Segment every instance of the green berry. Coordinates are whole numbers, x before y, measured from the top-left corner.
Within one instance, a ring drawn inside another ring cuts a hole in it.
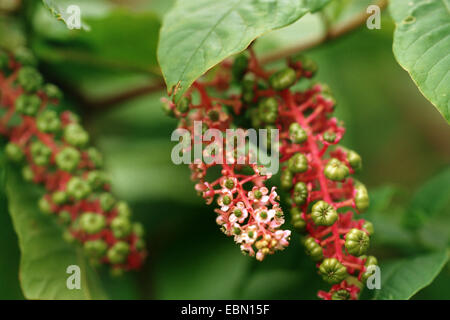
[[[258,115],[261,121],[265,123],[274,123],[276,120],[278,116],[278,102],[275,98],[271,97],[269,98],[265,98],[260,101],[258,105]]]
[[[131,210],[129,206],[126,202],[122,201],[119,201],[116,206],[116,209],[118,213],[118,216],[126,218],[130,218],[132,214]]]
[[[106,218],[101,214],[89,212],[86,212],[81,215],[79,223],[82,230],[89,234],[95,234],[99,232],[105,228],[106,224]]]
[[[56,85],[52,84],[46,84],[43,86],[43,90],[49,99],[58,99],[58,100],[62,99],[63,96],[61,91]]]
[[[106,212],[111,210],[114,206],[116,202],[116,200],[112,194],[105,192],[106,193],[102,193],[99,198],[100,205],[102,209],[102,210]]]
[[[365,221],[362,227],[368,232],[369,236],[373,235],[374,233],[374,228],[372,223],[368,221]]]
[[[80,200],[87,197],[90,193],[91,189],[88,183],[84,180],[78,177],[72,177],[68,183],[67,184],[67,189],[66,191],[69,196],[74,198],[76,200]]]
[[[58,115],[55,111],[51,110],[45,110],[38,115],[36,122],[37,126],[39,130],[48,133],[54,133],[60,130],[61,126],[61,121]]]
[[[43,81],[42,75],[33,67],[25,66],[27,67],[24,67],[19,70],[17,80],[19,84],[25,91],[30,93],[34,92],[39,89],[42,85]]]
[[[324,173],[327,178],[334,181],[341,181],[345,179],[349,174],[349,170],[347,166],[336,158],[332,158],[327,164],[324,169]]]
[[[23,160],[24,156],[24,152],[23,152],[21,147],[18,145],[14,143],[8,143],[5,148],[6,156],[7,154],[8,159],[14,162],[19,162]]]
[[[34,174],[33,171],[30,166],[24,166],[22,169],[22,177],[23,177],[25,181],[32,182],[34,178]]]
[[[296,81],[297,79],[295,70],[291,68],[286,68],[275,73],[270,77],[269,82],[272,88],[276,90],[283,90],[288,88],[293,85]]]
[[[372,256],[368,256],[365,262],[365,266],[376,265],[378,265],[378,261],[377,261],[376,257]]]
[[[350,298],[350,294],[347,290],[343,289],[341,289],[332,293],[332,300],[349,300]]]
[[[15,105],[16,111],[22,114],[30,116],[34,116],[38,111],[41,104],[41,102],[40,98],[36,95],[32,95],[22,94],[16,100]]]
[[[67,194],[66,192],[62,191],[57,191],[52,194],[52,200],[55,204],[60,205],[66,203],[68,199]]]
[[[299,54],[294,57],[294,61],[300,62],[301,64],[302,69],[311,73],[314,74],[316,73],[318,68],[316,63],[313,60],[308,57],[303,55],[304,54]]]
[[[49,163],[52,152],[50,148],[40,141],[36,141],[31,144],[31,149],[30,147],[32,157],[35,164],[41,166],[47,165]]]
[[[319,270],[322,276],[323,280],[331,284],[336,284],[341,282],[342,281],[348,276],[346,267],[341,264],[336,258],[328,258],[324,260],[323,261],[319,268]]]
[[[76,123],[72,123],[67,125],[64,129],[64,138],[66,142],[76,147],[83,147],[87,144],[89,140],[89,136],[87,132],[84,130],[82,126]]]
[[[308,161],[305,155],[301,153],[297,153],[289,159],[288,163],[288,167],[291,172],[295,173],[299,173],[307,171],[308,167]]]
[[[336,139],[336,134],[334,132],[330,131],[326,131],[323,135],[323,139],[327,142],[332,143],[334,143]]]
[[[129,249],[129,244],[123,241],[118,241],[108,250],[107,255],[108,258],[111,264],[117,264],[124,263],[129,253],[130,247]]]
[[[189,98],[185,96],[184,96],[176,103],[176,107],[177,111],[181,113],[185,113],[189,110],[190,102],[191,102]]]
[[[295,122],[291,124],[289,128],[289,132],[290,138],[293,143],[299,144],[305,142],[307,139],[307,134],[305,130],[297,123],[295,123]]]
[[[287,191],[291,189],[293,185],[293,174],[290,170],[286,169],[282,171],[281,176],[281,187],[282,189]]]
[[[305,230],[306,224],[305,220],[302,217],[302,215],[300,211],[297,207],[295,207],[291,209],[291,222],[293,226],[298,232],[302,232]]]
[[[102,189],[107,180],[105,173],[102,171],[96,170],[94,170],[89,172],[86,178],[86,179],[92,190],[97,190]]]
[[[358,257],[366,253],[366,252],[369,247],[370,241],[369,237],[364,231],[354,228],[353,228],[346,234],[345,241],[345,246],[349,254],[353,255],[354,256],[358,256]]]
[[[347,154],[347,159],[351,167],[356,171],[360,170],[362,167],[362,160],[360,156],[360,155],[353,151],[348,151]]]
[[[97,258],[101,258],[105,254],[108,247],[107,243],[103,240],[100,239],[96,240],[89,240],[84,243],[83,247],[86,254],[92,257]]]
[[[101,168],[103,165],[103,158],[101,154],[96,148],[92,147],[91,147],[87,149],[88,156],[90,160],[94,165],[97,168]]]
[[[38,206],[41,212],[47,215],[51,214],[53,212],[52,209],[51,205],[45,196],[39,199]]]
[[[59,219],[60,222],[64,224],[69,224],[72,220],[70,212],[69,212],[65,210],[61,210],[58,215]]]
[[[234,79],[238,82],[242,80],[244,76],[247,69],[249,60],[248,58],[245,54],[241,54],[235,58],[231,71]]]
[[[323,248],[316,242],[314,238],[310,237],[309,237],[305,239],[304,244],[306,253],[310,256],[313,261],[317,262],[323,259]]]
[[[142,237],[144,236],[145,232],[144,228],[142,224],[138,222],[135,222],[132,227],[132,230],[134,234],[138,237]]]
[[[112,220],[111,224],[111,228],[115,237],[118,238],[122,238],[127,236],[131,233],[132,229],[132,226],[128,218],[118,216]]]
[[[303,182],[297,182],[294,187],[293,199],[294,201],[297,205],[301,205],[305,203],[307,199],[308,195],[308,190],[306,184]]]
[[[326,202],[322,200],[321,200],[317,202],[312,206],[311,217],[316,225],[321,226],[330,226],[335,223],[338,218],[338,214],[334,208],[329,204]]]
[[[369,206],[369,196],[367,190],[363,184],[359,183],[355,186],[356,193],[355,196],[355,205],[357,209],[360,213],[364,212]]]
[[[63,149],[56,155],[55,160],[57,165],[60,170],[71,172],[77,168],[81,158],[81,156],[80,152],[76,149],[72,147],[66,147]]]
[[[253,102],[255,96],[254,89],[254,82],[251,80],[243,80],[242,85],[242,99],[245,103],[249,103]]]

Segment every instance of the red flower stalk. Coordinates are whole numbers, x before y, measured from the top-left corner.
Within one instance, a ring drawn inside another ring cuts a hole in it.
[[[0,51],[0,88],[1,98],[0,103],[3,114],[0,118],[0,133],[10,139],[5,150],[9,159],[21,165],[24,178],[31,182],[44,185],[46,193],[39,202],[39,208],[43,213],[57,216],[59,221],[67,226],[65,237],[69,240],[77,240],[83,244],[83,248],[94,263],[105,263],[110,265],[115,273],[140,267],[145,256],[145,245],[142,239],[143,229],[140,224],[130,222],[131,210],[125,202],[119,201],[109,192],[110,188],[106,174],[100,170],[102,163],[101,153],[88,145],[89,135],[78,122],[78,117],[69,111],[58,111],[58,104],[61,94],[56,86],[43,83],[42,75],[33,67],[35,63],[34,57],[25,49],[20,49],[13,55]]]
[[[207,83],[196,82],[186,96],[181,99],[176,105],[164,99],[168,111],[180,119],[178,130],[184,129],[184,134],[188,133],[188,140],[181,152],[185,154],[200,146],[202,152],[200,157],[196,157],[190,167],[192,173],[191,178],[198,183],[194,187],[205,200],[207,204],[211,204],[215,198],[220,208],[214,209],[218,215],[216,221],[226,235],[234,237],[235,242],[239,244],[243,253],[254,256],[261,261],[266,256],[278,250],[282,250],[289,244],[290,230],[281,230],[280,226],[284,223],[284,216],[278,202],[279,198],[274,187],[270,191],[264,185],[264,181],[270,177],[263,167],[252,160],[253,155],[251,151],[245,149],[245,142],[239,138],[245,138],[246,131],[241,129],[235,132],[235,138],[222,142],[232,122],[232,115],[223,110],[222,105],[232,106],[235,114],[240,114],[241,103],[238,97],[233,96],[227,100],[211,97],[209,92],[214,89],[220,92],[228,87],[229,74],[225,65],[225,74],[219,73],[214,81]],[[208,130],[216,130],[215,141],[206,143]],[[209,173],[216,168],[220,168],[219,176],[211,179]],[[198,105],[192,102],[192,96],[196,92],[201,97]],[[236,139],[236,145],[229,145],[230,141]],[[205,161],[204,157],[211,157],[210,161]]]

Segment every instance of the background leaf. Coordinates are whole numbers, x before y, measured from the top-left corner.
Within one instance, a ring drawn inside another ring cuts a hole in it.
[[[431,101],[448,122],[450,122],[450,100],[448,95],[450,84],[450,0],[392,0],[390,6],[391,14],[396,23],[396,29],[394,35],[393,51],[400,65],[407,70],[418,87],[425,97]]]
[[[165,17],[161,31],[158,52],[158,57],[167,86],[170,92],[177,86],[177,97],[181,96],[195,80],[208,70],[226,58],[243,50],[256,38],[269,31],[291,24],[307,13],[320,9],[330,0],[272,0],[268,1],[242,0],[226,0],[222,1],[208,0],[200,0],[198,1],[178,1],[174,7]]]
[[[62,239],[62,230],[56,223],[54,217],[46,216],[39,212],[37,205],[37,201],[40,188],[29,184],[23,181],[15,168],[9,168],[7,178],[7,184],[6,188],[9,202],[9,209],[16,232],[18,236],[21,255],[19,275],[24,296],[28,299],[102,299],[106,298],[97,276],[91,269],[83,256],[81,248],[70,244]],[[81,270],[81,289],[69,290],[66,286],[66,281],[69,275],[65,269],[70,265],[78,265]]]
[[[381,264],[381,289],[376,291],[375,298],[379,300],[386,299],[391,299],[402,300],[409,299],[415,294],[423,288],[429,285],[436,277],[449,259],[447,249],[443,251],[424,255],[413,258],[404,259],[389,263]]]

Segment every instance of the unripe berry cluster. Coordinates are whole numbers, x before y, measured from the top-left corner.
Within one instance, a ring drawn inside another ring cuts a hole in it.
[[[360,219],[354,221],[353,216],[366,210],[369,204],[368,193],[364,185],[350,176],[362,168],[361,158],[356,152],[337,146],[345,131],[340,122],[332,116],[335,106],[335,101],[326,85],[310,83],[317,70],[315,63],[302,56],[289,59],[285,68],[276,72],[270,72],[263,69],[251,49],[236,58],[233,64],[223,63],[215,78],[205,84],[195,83],[194,88],[176,105],[169,102],[167,106],[168,111],[181,119],[180,126],[188,128],[194,120],[201,119],[223,130],[230,127],[279,129],[279,143],[277,147],[283,164],[280,187],[290,194],[289,202],[292,226],[302,234],[306,253],[317,263],[318,271],[324,280],[333,285],[329,292],[319,292],[319,296],[325,299],[357,299],[361,285],[368,277],[367,266],[377,264],[375,257],[365,255],[369,246],[369,236],[374,232],[371,223]],[[218,221],[231,236],[236,227],[235,238],[240,240],[239,236],[245,228],[235,223],[240,219],[233,213],[237,206],[240,211],[253,212],[251,221],[262,222],[254,212],[260,212],[254,202],[243,201],[244,191],[237,192],[238,197],[226,187],[228,180],[232,190],[243,184],[237,180],[239,176],[246,182],[252,179],[257,188],[246,196],[252,200],[257,189],[269,200],[276,197],[260,186],[258,180],[237,175],[233,169],[223,166],[222,177],[211,183],[205,182],[206,170],[210,165],[201,162],[191,166],[194,178],[201,181],[196,187],[210,203],[217,194],[220,207]],[[192,104],[192,90],[198,90],[202,101],[198,104]],[[271,215],[275,217],[281,210],[278,204],[272,203],[276,211]],[[213,109],[218,115],[215,123],[209,115]],[[299,90],[306,84],[310,84],[306,90]],[[263,234],[258,234],[261,240],[265,239]],[[274,225],[281,226],[281,221]],[[221,189],[213,190],[220,185]],[[262,171],[258,168],[255,173]]]
[[[125,202],[119,201],[111,194],[108,178],[102,170],[102,157],[99,151],[89,145],[89,135],[81,125],[77,116],[69,111],[58,110],[58,102],[62,95],[58,88],[51,84],[44,84],[42,75],[35,69],[36,61],[31,53],[24,47],[11,54],[0,50],[0,102],[2,114],[0,118],[0,133],[7,137],[9,141],[5,148],[6,155],[13,162],[21,166],[24,179],[31,182],[44,185],[46,193],[38,202],[39,209],[45,214],[56,216],[60,222],[67,227],[65,238],[70,241],[79,241],[92,262],[110,264],[114,273],[139,268],[145,256],[145,245],[143,239],[143,229],[140,224],[131,222],[131,210]]]

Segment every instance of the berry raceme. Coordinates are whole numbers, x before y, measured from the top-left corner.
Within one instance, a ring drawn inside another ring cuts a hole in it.
[[[39,209],[45,214],[56,216],[61,223],[68,226],[64,238],[70,241],[76,240],[81,243],[87,255],[94,264],[103,263],[110,265],[114,274],[140,267],[146,254],[141,224],[130,222],[131,210],[125,202],[119,201],[109,192],[110,186],[105,173],[101,171],[102,161],[101,154],[94,148],[89,146],[89,135],[80,124],[77,116],[69,111],[58,110],[58,101],[62,95],[57,86],[43,83],[43,78],[34,66],[35,60],[32,54],[25,48],[20,48],[13,54],[1,51],[0,56],[5,58],[0,69],[0,103],[3,114],[0,119],[0,133],[9,139],[5,152],[10,161],[22,166],[22,174],[26,181],[44,185],[46,193],[38,202]]]
[[[307,253],[316,262],[320,274],[325,281],[333,285],[329,292],[319,291],[319,297],[326,299],[357,299],[361,285],[355,285],[355,277],[361,282],[367,278],[367,264],[368,258],[364,256],[369,246],[369,237],[373,232],[373,226],[368,222],[361,219],[353,220],[354,213],[361,213],[366,210],[369,204],[368,194],[365,186],[350,176],[362,168],[361,158],[356,152],[337,146],[345,131],[340,122],[331,116],[334,110],[335,102],[326,86],[319,84],[313,84],[307,89],[303,91],[292,89],[298,81],[308,82],[318,69],[313,62],[303,57],[289,59],[286,68],[273,73],[266,71],[261,67],[251,49],[246,71],[241,76],[243,80],[241,99],[243,109],[247,109],[252,118],[252,124],[260,128],[274,126],[280,130],[280,143],[279,148],[280,160],[284,163],[281,176],[281,188],[290,194],[291,216],[292,226],[305,237],[303,241]],[[265,105],[263,114],[256,112],[261,109],[261,104]],[[376,264],[376,259],[372,258],[369,263]],[[248,88],[252,88],[251,95]]]

